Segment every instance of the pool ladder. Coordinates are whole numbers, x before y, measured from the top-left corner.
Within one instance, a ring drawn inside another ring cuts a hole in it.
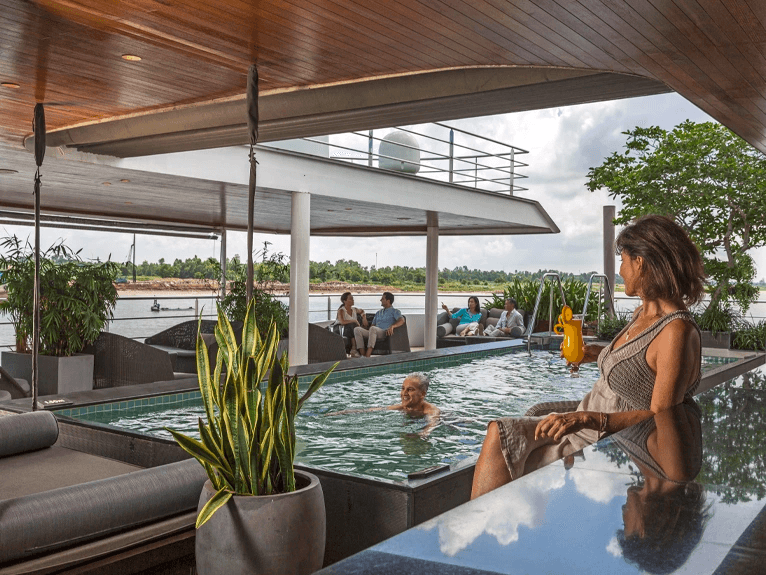
[[[545,281],[547,277],[555,278],[557,282],[562,299],[563,304],[566,305],[566,300],[563,288],[559,274],[554,272],[544,273],[541,279],[536,299],[534,310],[525,334],[527,341],[528,352],[531,356],[531,347],[532,335],[536,322],[540,302]],[[547,332],[549,339],[556,332],[553,332],[553,295],[554,285],[552,281],[550,288],[549,309],[549,331]]]
[[[604,293],[604,285],[609,295],[611,306],[608,310],[609,315],[613,317],[615,308],[613,291],[610,285],[608,277],[604,274],[592,274],[588,281],[584,305],[582,314],[574,315],[584,320],[586,316],[590,296],[592,289],[593,282],[595,278],[601,278],[605,281],[599,283],[599,291],[597,321],[597,330],[600,324],[601,309]],[[563,305],[566,305],[566,300],[561,280],[559,274],[554,272],[549,272],[542,276],[536,299],[534,310],[525,335],[527,339],[528,352],[531,356],[531,345],[532,335],[536,322],[541,297],[546,277],[555,278],[557,282],[562,299]],[[552,281],[550,288],[549,309],[549,330],[546,335],[550,338],[555,334],[552,329],[553,323],[553,300],[554,286]]]

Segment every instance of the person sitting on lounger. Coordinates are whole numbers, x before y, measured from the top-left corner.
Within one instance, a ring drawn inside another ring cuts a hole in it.
[[[523,318],[521,314],[516,308],[516,300],[513,298],[507,298],[504,303],[505,310],[503,311],[499,320],[496,326],[489,325],[484,331],[484,335],[495,337],[511,336],[512,337],[520,337],[523,333],[524,326],[523,322]]]
[[[388,336],[392,336],[395,329],[405,324],[405,320],[400,311],[392,307],[394,296],[389,292],[383,292],[380,302],[383,308],[376,313],[373,319],[369,330],[360,326],[354,328],[354,334],[356,341],[356,346],[359,351],[365,349],[364,338],[368,339],[367,347],[364,356],[370,357],[378,339],[383,339]]]
[[[480,305],[478,298],[472,295],[468,299],[468,307],[461,309],[453,316],[446,305],[442,302],[442,307],[447,313],[449,318],[459,318],[459,323],[456,329],[456,334],[460,336],[471,335],[483,335],[483,330],[480,323],[481,317]]]

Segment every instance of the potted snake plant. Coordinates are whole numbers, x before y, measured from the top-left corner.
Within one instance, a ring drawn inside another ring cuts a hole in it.
[[[203,465],[209,478],[202,490],[198,511],[196,542],[196,562],[198,574],[265,573],[307,574],[322,568],[325,540],[325,510],[322,489],[316,476],[294,469],[295,443],[295,417],[307,398],[322,386],[337,364],[313,379],[306,393],[298,399],[298,377],[288,375],[287,357],[277,358],[278,330],[273,321],[264,339],[259,335],[252,301],[246,312],[241,342],[238,347],[232,326],[219,305],[215,336],[219,349],[215,366],[210,365],[205,340],[197,335],[196,354],[199,384],[207,420],[199,419],[199,440],[173,430],[168,429],[180,446]]]

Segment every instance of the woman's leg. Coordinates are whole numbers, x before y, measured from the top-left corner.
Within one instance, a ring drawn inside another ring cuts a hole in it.
[[[501,449],[500,436],[496,422],[490,422],[475,469],[472,487],[471,499],[474,499],[511,481],[511,476]]]

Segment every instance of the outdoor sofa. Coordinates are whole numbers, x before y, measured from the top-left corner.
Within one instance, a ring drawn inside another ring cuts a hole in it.
[[[99,566],[102,572],[134,573],[193,554],[194,526],[197,505],[206,474],[196,460],[179,458],[179,451],[138,436],[95,429],[57,419],[47,410],[0,416],[0,573],[55,573],[76,568],[83,572]]]
[[[211,364],[215,365],[218,350],[218,346],[214,336],[217,321],[211,320],[190,320],[178,324],[145,339],[145,343],[170,354],[173,372],[197,374],[196,361],[196,343],[198,331],[203,337],[208,348],[208,353]],[[241,343],[242,322],[236,321],[231,323],[238,344]]]
[[[408,334],[406,316],[402,316],[405,320],[403,325],[395,328],[392,336],[378,337],[375,347],[373,349],[373,355],[381,355],[394,353],[407,352],[411,351]],[[345,346],[346,353],[350,352],[351,346],[351,339],[353,336],[353,329],[349,327],[338,324],[333,324],[330,328],[333,332],[342,336]],[[366,317],[369,325],[371,325],[375,314],[367,312]]]
[[[459,319],[452,317],[451,319],[446,312],[441,312],[437,317],[437,348],[441,348],[471,344],[499,341],[507,341],[511,336],[499,336],[493,337],[481,335],[482,336],[461,336],[457,335],[457,330]],[[493,308],[488,309],[480,308],[481,318],[479,322],[484,330],[488,325],[497,325],[503,311],[503,309]],[[518,310],[522,315],[524,322],[524,329],[526,329],[530,320],[530,313],[523,310]],[[450,312],[454,315],[460,308],[455,308]]]

